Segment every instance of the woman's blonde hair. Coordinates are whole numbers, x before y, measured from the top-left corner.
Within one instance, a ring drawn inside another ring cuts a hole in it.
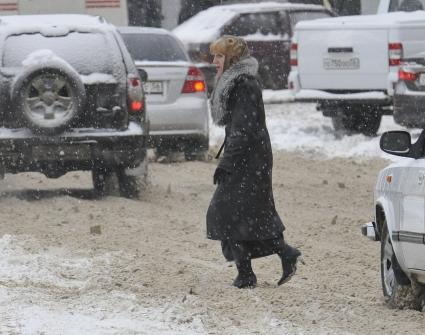
[[[229,35],[225,35],[210,44],[210,54],[223,54],[225,57],[225,68],[238,61],[241,59],[249,56],[249,50],[246,42],[243,38],[236,36]]]

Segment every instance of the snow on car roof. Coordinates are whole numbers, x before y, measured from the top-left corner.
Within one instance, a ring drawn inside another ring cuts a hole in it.
[[[163,28],[144,27],[142,26],[121,26],[117,29],[122,33],[130,34],[135,33],[140,33],[159,34],[164,34],[171,35],[170,31],[167,30]]]
[[[45,34],[57,35],[58,34],[66,34],[67,31],[82,31],[87,32],[113,29],[113,26],[105,21],[102,17],[97,16],[73,14],[53,14],[51,15],[22,15],[0,16],[0,25],[2,32],[8,34],[12,33],[15,34],[37,32],[41,31]]]
[[[425,11],[417,11],[413,12],[395,12],[372,15],[342,16],[343,17],[324,18],[311,21],[302,21],[296,25],[297,30],[316,30],[319,26],[324,29],[349,26],[353,28],[360,28],[362,29],[378,27],[384,28],[397,25],[405,25],[414,24],[425,25]]]
[[[215,6],[201,12],[184,22],[173,30],[173,33],[185,43],[187,44],[192,43],[210,42],[219,36],[219,31],[221,27],[233,19],[237,15],[242,13],[259,12],[264,12],[277,9],[283,9],[287,8],[294,9],[313,9],[322,10],[325,8],[321,5],[299,4],[289,3],[263,2],[265,3],[241,4]]]

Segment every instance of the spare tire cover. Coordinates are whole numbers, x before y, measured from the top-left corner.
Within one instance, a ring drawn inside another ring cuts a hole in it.
[[[73,119],[77,117],[84,107],[86,98],[84,85],[81,80],[79,75],[67,62],[55,62],[51,62],[34,65],[26,68],[16,77],[12,87],[12,101],[16,110],[20,115],[26,125],[35,132],[39,133],[50,134],[61,132],[69,126]]]

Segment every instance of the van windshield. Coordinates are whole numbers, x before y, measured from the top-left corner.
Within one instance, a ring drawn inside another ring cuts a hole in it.
[[[171,36],[167,35],[143,33],[122,33],[122,36],[129,51],[134,60],[141,61],[188,61],[188,58],[177,41]]]

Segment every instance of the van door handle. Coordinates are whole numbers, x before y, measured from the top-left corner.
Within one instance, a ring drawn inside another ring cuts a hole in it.
[[[329,47],[328,49],[328,53],[352,53],[353,51],[353,47]]]

